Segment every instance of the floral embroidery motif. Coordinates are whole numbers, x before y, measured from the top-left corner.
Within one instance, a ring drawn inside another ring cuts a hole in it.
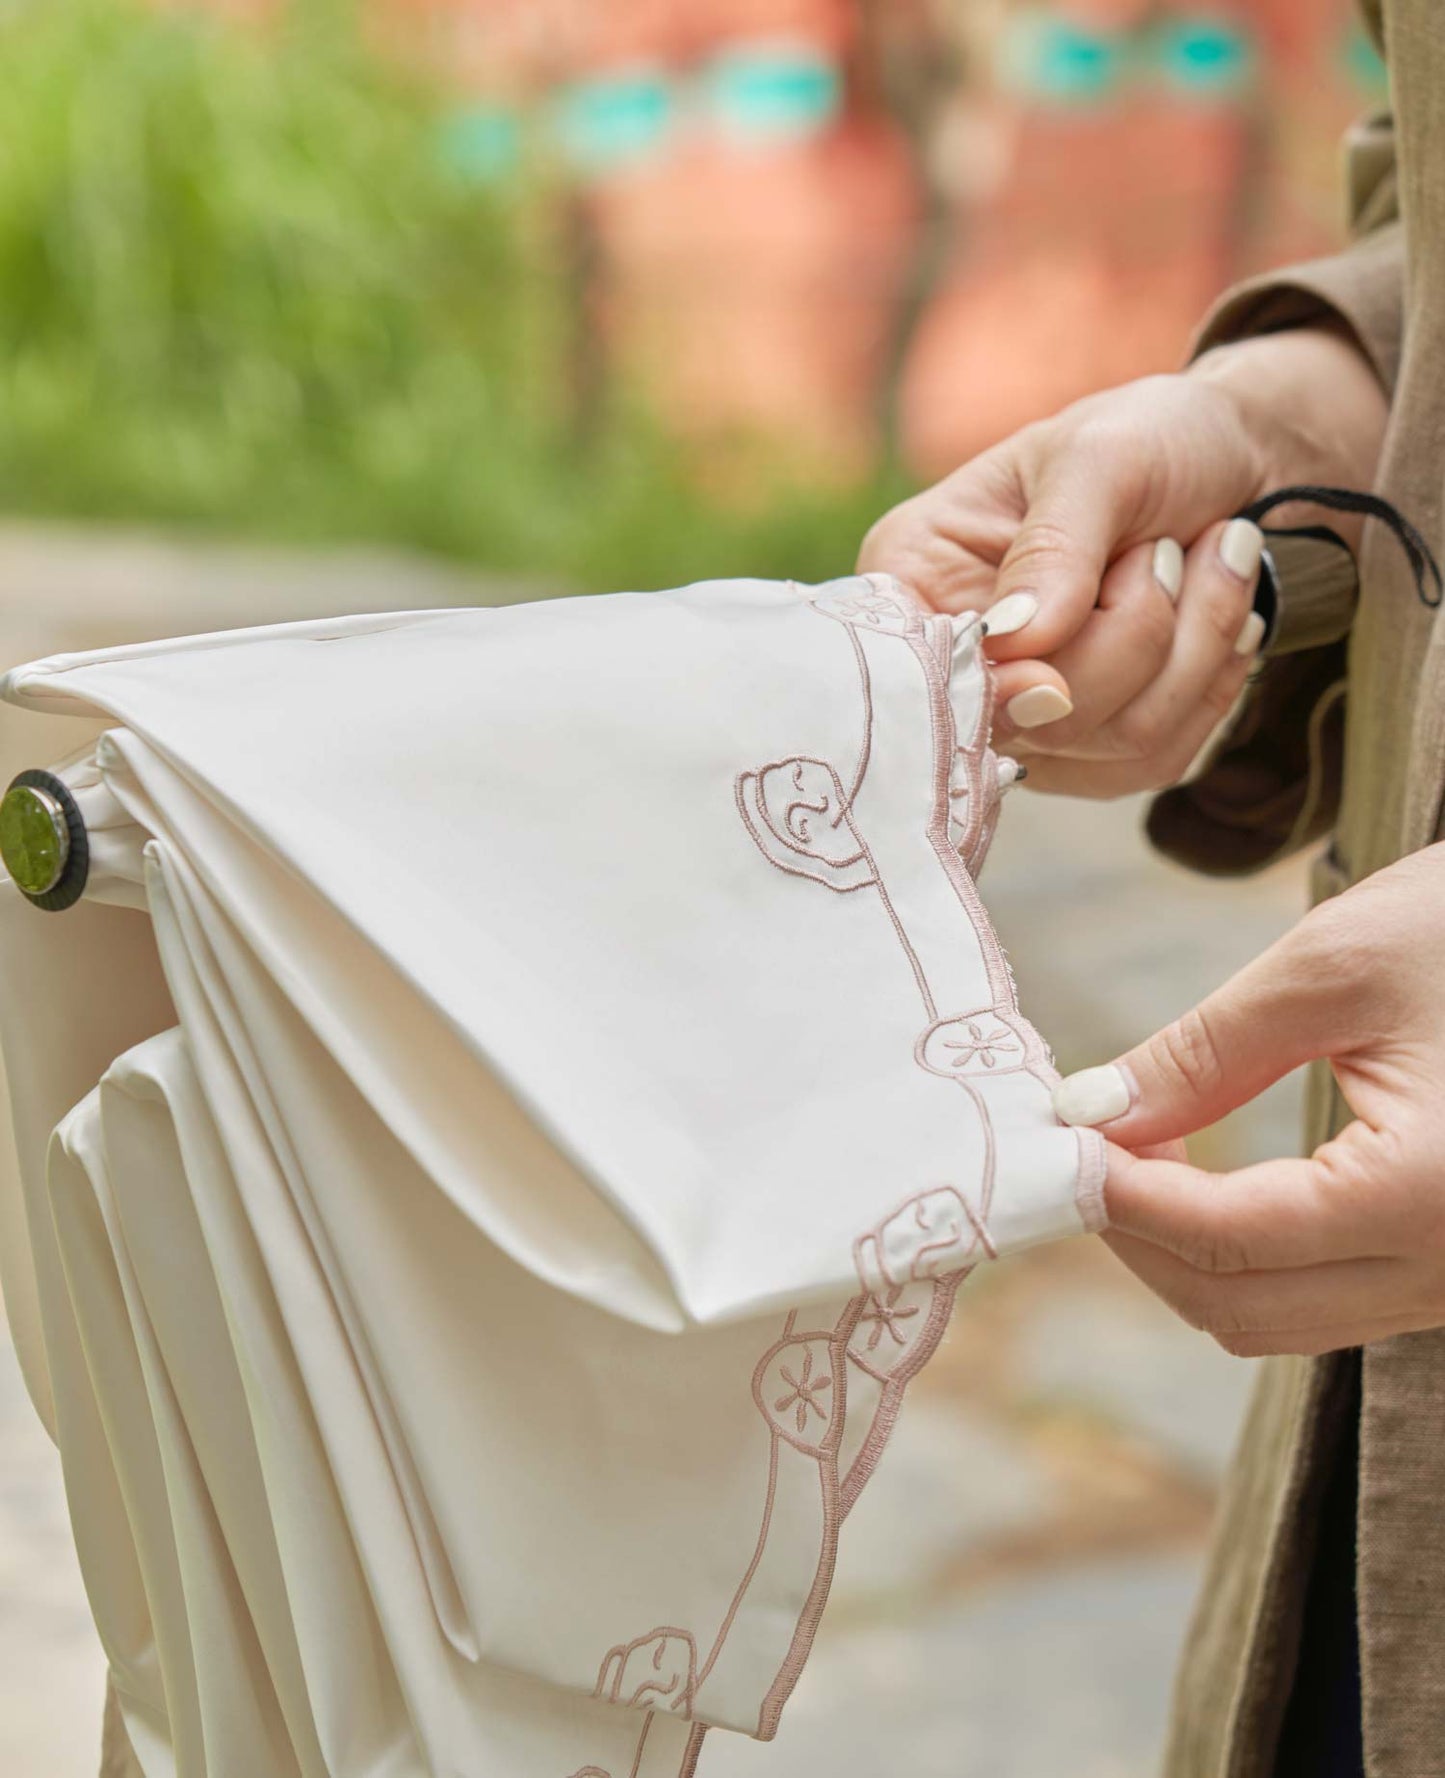
[[[939,1286],[930,1280],[916,1283],[885,1285],[861,1298],[858,1316],[848,1339],[846,1355],[850,1364],[886,1387],[896,1375],[909,1375],[917,1362],[920,1348],[928,1348]]]
[[[943,1039],[943,1048],[954,1053],[954,1059],[949,1066],[956,1070],[964,1069],[976,1061],[986,1069],[992,1069],[1006,1056],[1021,1053],[1022,1046],[1002,1027],[986,1031],[978,1021],[968,1021],[964,1027],[966,1040]]]
[[[913,602],[873,578],[861,577],[846,584],[849,590],[823,589],[812,598],[816,609],[845,623],[887,634],[903,636],[911,634],[921,626],[922,614]]]
[[[979,1260],[997,1253],[987,1225],[996,1177],[996,1142],[987,1094],[979,1083],[1026,1071],[1051,1079],[1048,1049],[1018,1013],[1012,977],[972,880],[992,836],[1006,774],[989,748],[993,684],[978,651],[979,631],[928,615],[888,576],[868,576],[803,593],[815,610],[846,627],[862,685],[863,740],[849,790],[831,762],[798,754],[737,775],[736,806],[753,843],[773,867],[841,892],[874,887],[913,975],[929,1024],[914,1046],[915,1063],[952,1084],[976,1110],[981,1151],[976,1202],[952,1184],[917,1191],[856,1242],[853,1254],[863,1293],[851,1299],[831,1332],[795,1332],[799,1311],[789,1312],[781,1336],[759,1361],[753,1374],[753,1397],[774,1438],[768,1487],[759,1541],[697,1682],[704,1687],[770,1541],[780,1441],[817,1462],[823,1490],[825,1555],[873,1469],[890,1433],[904,1390],[939,1344],[958,1284]],[[925,961],[854,817],[853,805],[872,760],[876,738],[869,655],[896,636],[924,672],[934,746],[933,805],[923,834],[980,946],[990,1003],[941,1017]],[[769,1738],[807,1655],[828,1590],[829,1564],[818,1567],[789,1655],[765,1699],[757,1733]],[[855,1371],[872,1380],[860,1391],[867,1431],[840,1475],[839,1454]],[[965,672],[978,677],[951,698],[949,682]]]
[[[821,1456],[845,1407],[835,1374],[833,1340],[827,1333],[788,1335],[773,1345],[759,1363],[754,1376],[754,1397],[768,1424],[787,1442],[808,1456]]]
[[[689,1716],[696,1687],[696,1644],[690,1633],[666,1625],[609,1651],[603,1662],[593,1696],[606,1702],[630,1708],[664,1711]]]
[[[773,1402],[775,1412],[783,1413],[795,1407],[796,1428],[800,1434],[806,1430],[810,1413],[816,1413],[825,1424],[830,1417],[828,1409],[820,1404],[818,1397],[832,1388],[832,1374],[813,1376],[813,1352],[805,1345],[799,1375],[795,1376],[786,1365],[780,1366],[780,1374],[790,1391]]]
[[[572,1774],[570,1778],[612,1778],[609,1773],[598,1767],[589,1765]]]
[[[985,1075],[997,1076],[1029,1069],[1037,1059],[1041,1045],[1007,1013],[991,1007],[939,1019],[922,1034],[916,1049],[917,1061],[927,1070],[948,1080]]]
[[[896,1284],[882,1296],[875,1292],[870,1294],[867,1305],[860,1317],[860,1328],[865,1325],[870,1329],[862,1342],[870,1353],[876,1351],[885,1336],[896,1346],[901,1347],[907,1345],[907,1334],[900,1330],[900,1324],[918,1315],[921,1311],[917,1305],[908,1306],[900,1303],[904,1287]]]

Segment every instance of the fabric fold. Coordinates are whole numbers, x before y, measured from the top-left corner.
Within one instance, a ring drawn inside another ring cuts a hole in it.
[[[508,1778],[680,1778],[696,1766],[707,1725],[769,1738],[812,1646],[846,1516],[879,1459],[906,1387],[938,1345],[960,1280],[984,1257],[1100,1225],[1103,1144],[1054,1121],[1048,1050],[1025,1018],[975,884],[1011,771],[990,749],[990,684],[976,625],[924,614],[889,580],[864,576],[813,588],[752,581],[503,610],[397,614],[55,658],[7,676],[5,696],[113,722],[91,755],[61,768],[99,842],[81,926],[95,931],[89,963],[145,980],[146,1017],[78,1072],[64,1045],[91,1010],[82,968],[12,1089],[58,1128],[47,1168],[33,1139],[22,1159],[52,1374],[73,1516],[123,1718],[145,1778],[268,1772],[360,1778],[486,1770]],[[71,915],[39,915],[4,891],[0,951],[58,945]],[[36,1034],[4,1020],[5,1057]]]

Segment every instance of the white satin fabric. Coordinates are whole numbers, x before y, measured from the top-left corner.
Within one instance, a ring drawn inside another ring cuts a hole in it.
[[[130,1745],[145,1778],[680,1778],[696,1767],[707,1724],[767,1738],[808,1654],[846,1516],[880,1454],[904,1387],[938,1344],[959,1279],[983,1256],[1099,1225],[1102,1144],[1052,1119],[1048,1053],[1017,1009],[1011,978],[973,885],[1009,771],[988,748],[989,684],[975,624],[921,615],[891,582],[872,576],[811,589],[751,581],[491,611],[423,612],[292,625],[40,661],[3,681],[11,701],[113,723],[95,749],[61,769],[84,810],[95,856],[87,899],[59,917],[0,892],[1,1024],[58,1439],[82,1563]]]

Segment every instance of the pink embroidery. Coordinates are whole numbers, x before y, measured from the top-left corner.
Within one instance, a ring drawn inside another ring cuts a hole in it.
[[[855,1254],[866,1294],[850,1304],[838,1327],[849,1361],[877,1377],[880,1369],[853,1336],[867,1306],[933,1278],[927,1322],[889,1372],[867,1437],[842,1481],[823,1463],[824,1527],[819,1566],[787,1657],[759,1715],[758,1735],[768,1739],[805,1663],[830,1586],[839,1524],[867,1483],[890,1434],[906,1385],[935,1351],[947,1325],[958,1286],[967,1274],[974,1243],[992,1257],[995,1251],[984,1221],[994,1184],[994,1136],[986,1105],[963,1069],[949,1071],[979,1110],[986,1146],[981,1214],[953,1187],[941,1187],[910,1200],[856,1246]],[[975,866],[991,836],[998,801],[997,764],[986,744],[992,713],[993,681],[986,680],[979,722],[967,748],[958,748],[946,680],[952,653],[942,634],[948,620],[924,621],[903,619],[893,633],[904,634],[926,673],[935,741],[935,788],[928,838],[984,950],[994,1004],[989,1011],[1024,1041],[1023,1067],[1048,1083],[1056,1078],[1041,1040],[1018,1015],[1012,975],[959,851]],[[951,774],[961,762],[965,774],[968,816],[958,851],[949,841]],[[917,1048],[921,1066],[928,1035],[951,1020],[939,1020],[916,957],[880,880],[879,891],[908,954],[933,1025]],[[1093,1210],[1096,1167],[1085,1165],[1078,1185],[1082,1211]],[[991,796],[983,795],[984,770],[991,771]],[[829,611],[829,600],[819,598],[816,607]],[[873,579],[874,592],[888,591]]]
[[[1105,1187],[1108,1164],[1106,1141],[1098,1130],[1079,1128],[1074,1132],[1078,1140],[1080,1153],[1077,1201],[1084,1229],[1091,1234],[1107,1227],[1108,1220],[1105,1196]]]
[[[848,1302],[831,1332],[796,1333],[796,1311],[754,1370],[753,1395],[772,1435],[761,1528],[751,1558],[700,1671],[692,1635],[667,1625],[611,1650],[602,1665],[595,1696],[647,1710],[629,1778],[638,1778],[654,1708],[689,1717],[730,1631],[766,1551],[776,1498],[781,1443],[818,1462],[824,1520],[818,1564],[788,1652],[760,1709],[756,1734],[770,1739],[811,1648],[831,1584],[839,1530],[887,1444],[906,1386],[934,1353],[948,1323],[956,1290],[979,1253],[996,1253],[985,1223],[994,1185],[994,1138],[987,1106],[970,1080],[1027,1069],[1046,1081],[1055,1078],[1040,1038],[1019,1015],[1011,975],[968,871],[987,848],[998,805],[996,760],[987,747],[992,705],[992,681],[985,681],[978,723],[966,746],[957,744],[946,687],[955,641],[946,619],[928,619],[885,577],[868,577],[862,590],[813,594],[815,609],[847,626],[860,673],[865,727],[858,762],[847,792],[835,767],[801,754],[738,776],[734,793],[743,824],[769,864],[842,893],[875,886],[911,967],[931,1024],[914,1047],[918,1065],[961,1086],[978,1110],[986,1144],[980,1210],[952,1185],[915,1194],[856,1244],[855,1255],[864,1292]],[[939,1019],[924,971],[851,814],[872,754],[873,720],[870,677],[857,630],[906,637],[927,678],[935,745],[935,796],[927,836],[983,946],[995,1005]],[[881,1386],[870,1427],[844,1477],[837,1472],[850,1364]],[[694,1778],[705,1727],[697,1722],[690,1733],[679,1778]],[[1099,1195],[1095,1165],[1082,1166],[1080,1198]],[[957,841],[950,843],[951,800],[964,805]],[[602,1769],[589,1765],[572,1778],[610,1778]]]
[[[877,879],[873,863],[852,822],[848,801],[836,770],[826,762],[798,755],[739,775],[735,785],[736,803],[750,835],[768,861],[789,874],[802,876],[841,893],[873,885]]]
[[[822,1503],[822,1534],[818,1564],[784,1662],[760,1709],[757,1733],[759,1739],[770,1739],[775,1733],[781,1711],[806,1662],[827,1599],[836,1560],[838,1536],[843,1514],[837,1465],[837,1451],[845,1420],[846,1390],[846,1353],[865,1300],[856,1296],[844,1307],[829,1342],[833,1365],[833,1419],[825,1446],[818,1453]]]
[[[852,816],[852,805],[872,744],[872,709],[867,668],[853,630],[868,612],[879,619],[874,628],[903,638],[924,671],[934,744],[935,780],[927,837],[974,930],[984,955],[995,1013],[1018,1016],[1012,976],[971,878],[949,834],[955,760],[963,760],[970,817],[963,843],[977,853],[998,795],[996,762],[983,743],[991,710],[992,682],[985,676],[978,727],[968,747],[960,748],[946,686],[953,650],[953,630],[947,618],[925,618],[912,601],[880,577],[870,577],[865,592],[831,590],[813,594],[814,608],[849,625],[865,694],[865,735],[852,793],[845,793],[840,775],[831,763],[800,754],[738,775],[734,794],[743,822],[765,858],[788,874],[802,876],[844,893],[875,885],[916,979],[928,1018],[937,1021],[938,1010],[919,958]],[[1025,1040],[1026,1067],[1051,1083],[1055,1078],[1041,1043],[1031,1032]],[[983,769],[987,762],[993,796],[983,796]]]
[[[840,590],[836,585],[806,593],[817,610],[846,624],[892,635],[904,636],[919,633],[924,615],[917,603],[903,594],[889,577],[866,576],[848,584],[848,590]]]
[[[1009,1014],[990,1008],[940,1018],[925,1030],[915,1045],[915,1057],[922,1068],[947,1080],[1033,1070],[1046,1059],[1043,1047],[1032,1028]]]
[[[850,810],[861,789],[871,758],[873,719],[871,677],[864,652],[856,630],[850,625],[847,634],[859,673],[862,702],[863,732],[858,761],[848,793],[848,803]]]
[[[869,1478],[891,1431],[906,1386],[933,1354],[947,1325],[956,1291],[979,1254],[997,1254],[985,1223],[994,1190],[995,1140],[987,1105],[971,1080],[1025,1070],[1050,1083],[1056,1079],[1044,1045],[1018,1012],[1012,977],[969,873],[987,849],[999,802],[998,763],[988,747],[994,687],[986,675],[974,734],[960,745],[946,688],[956,640],[947,619],[929,619],[886,577],[871,576],[851,590],[812,593],[815,609],[847,626],[860,673],[865,731],[849,790],[832,764],[800,754],[738,775],[734,795],[745,827],[769,864],[842,893],[875,886],[910,965],[931,1023],[914,1048],[917,1065],[958,1085],[978,1110],[985,1147],[979,1209],[955,1187],[943,1184],[909,1198],[855,1245],[855,1260],[864,1292],[848,1302],[832,1332],[796,1333],[796,1310],[754,1370],[753,1396],[771,1431],[767,1487],[758,1541],[700,1672],[691,1635],[665,1626],[609,1652],[598,1681],[598,1697],[690,1714],[698,1690],[711,1672],[764,1556],[775,1504],[781,1442],[818,1462],[824,1526],[818,1564],[788,1652],[759,1712],[757,1735],[769,1739],[805,1662],[831,1586],[839,1527]],[[871,757],[873,722],[870,674],[857,634],[860,629],[904,638],[925,671],[934,739],[935,783],[927,837],[981,944],[994,1000],[992,1006],[940,1018],[919,959],[851,813]],[[837,1465],[850,1363],[881,1386],[868,1433],[843,1478]],[[1080,1207],[1099,1194],[1097,1165],[1081,1141]],[[704,1729],[693,1727],[680,1778],[694,1774]],[[951,841],[951,801],[964,806],[958,841]],[[639,1741],[632,1777],[640,1764],[651,1715]]]
[[[613,1648],[604,1659],[593,1696],[628,1708],[661,1709],[683,1716],[690,1715],[696,1687],[696,1644],[689,1632],[664,1625],[627,1644]]]
[[[766,1546],[776,1495],[779,1445],[784,1441],[819,1463],[823,1524],[819,1561],[787,1655],[761,1707],[756,1732],[762,1740],[775,1734],[782,1709],[804,1667],[831,1585],[839,1529],[877,1463],[893,1425],[906,1385],[934,1352],[945,1331],[961,1274],[936,1283],[908,1286],[892,1298],[892,1309],[917,1307],[924,1312],[919,1320],[895,1313],[894,1329],[907,1328],[908,1345],[896,1349],[890,1371],[869,1361],[865,1316],[871,1298],[860,1295],[846,1303],[831,1334],[795,1332],[796,1311],[786,1316],[781,1337],[760,1361],[754,1376],[754,1396],[772,1431],[768,1478],[761,1531],[749,1566],[732,1600],[698,1680],[699,1689],[713,1668],[760,1564]],[[781,1357],[792,1357],[800,1346],[814,1354],[810,1377],[817,1376],[821,1350],[827,1351],[833,1385],[827,1392],[832,1412],[827,1432],[816,1446],[801,1443],[794,1426],[779,1424],[777,1409],[768,1412],[766,1391],[781,1374]],[[846,1414],[846,1373],[850,1361],[883,1385],[869,1430],[845,1477],[840,1477],[836,1458]],[[681,1775],[686,1778],[695,1767],[700,1736]]]
[[[959,1273],[931,1285],[927,1316],[911,1345],[898,1355],[886,1380],[867,1436],[839,1488],[839,1515],[845,1519],[871,1476],[891,1434],[906,1388],[935,1352],[947,1328],[957,1291],[968,1273]],[[880,1372],[850,1347],[849,1359],[879,1380]]]
[[[997,759],[988,746],[994,707],[994,686],[991,674],[986,671],[982,680],[979,710],[973,733],[965,739],[955,734],[951,768],[948,776],[950,805],[957,801],[962,804],[962,817],[950,806],[949,818],[959,826],[957,834],[947,830],[950,845],[962,858],[970,873],[977,872],[992,840],[1001,803],[1001,788]],[[944,685],[949,727],[954,728],[952,705],[946,694],[953,656],[938,672]]]
[[[875,1352],[885,1339],[894,1347],[907,1347],[908,1333],[902,1330],[908,1321],[921,1313],[917,1303],[906,1303],[902,1300],[905,1286],[900,1284],[892,1287],[882,1294],[872,1292],[860,1317],[858,1333],[869,1329],[863,1342],[868,1352]]]
[[[691,1731],[684,1755],[683,1763],[679,1771],[678,1778],[694,1778],[707,1729],[704,1724],[695,1724]]]
[[[842,1407],[833,1334],[787,1334],[765,1353],[754,1372],[753,1396],[770,1427],[796,1449],[817,1457],[827,1445]]]
[[[805,1345],[799,1376],[795,1376],[786,1365],[780,1365],[781,1378],[789,1387],[789,1393],[777,1399],[773,1404],[774,1412],[786,1412],[796,1404],[796,1425],[800,1435],[806,1430],[810,1413],[815,1413],[826,1424],[830,1417],[830,1411],[819,1403],[818,1395],[831,1388],[831,1377],[823,1375],[813,1376],[813,1354]]]
[[[918,1193],[899,1206],[885,1221],[855,1244],[855,1262],[866,1293],[872,1297],[884,1297],[892,1289],[910,1283],[933,1280],[967,1269],[975,1258],[981,1235],[980,1221],[961,1192],[952,1186],[940,1186]]]
[[[1004,1069],[1013,1065],[1006,1059],[1016,1054],[1022,1062],[1022,1046],[1010,1038],[1006,1028],[987,1028],[976,1021],[968,1021],[956,1038],[943,1040],[943,1048],[955,1053],[948,1066],[955,1070],[969,1069],[977,1064],[989,1071],[1002,1063]]]

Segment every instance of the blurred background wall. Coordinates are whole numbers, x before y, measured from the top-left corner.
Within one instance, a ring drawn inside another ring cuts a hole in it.
[[[1107,382],[1176,365],[1209,298],[1239,272],[1330,248],[1340,237],[1336,142],[1345,120],[1383,98],[1383,75],[1343,0],[1055,0],[0,0],[0,667],[50,651],[295,616],[649,585],[738,572],[820,578],[849,569],[862,531],[887,503],[1018,425]],[[712,1739],[702,1778],[871,1778],[901,1770],[916,1778],[1144,1778],[1155,1769],[1174,1659],[1251,1371],[1175,1321],[1091,1242],[1025,1255],[970,1282],[954,1336],[922,1379],[848,1536],[824,1632],[774,1748]],[[1011,802],[984,882],[1031,1013],[1068,1069],[1115,1054],[1192,1003],[1289,925],[1304,897],[1296,865],[1244,886],[1191,880],[1146,853],[1134,807],[1019,797]],[[0,1335],[0,1771],[8,1778],[95,1778],[103,1666],[77,1574],[57,1464]],[[1219,1165],[1289,1148],[1297,1097],[1288,1083],[1199,1143]],[[0,719],[0,780],[69,746],[58,724],[7,710]],[[24,1233],[0,1162],[0,1272],[15,1295]]]
[[[455,0],[4,0],[0,5],[0,505],[23,511],[197,522],[276,535],[393,541],[590,585],[672,581],[736,568],[819,575],[848,565],[859,530],[889,495],[947,468],[1025,420],[1105,383],[1176,364],[1208,299],[1239,272],[1328,248],[1339,236],[1336,142],[1345,120],[1382,96],[1382,73],[1344,0]]]
[[[477,175],[505,180],[539,145],[560,156],[575,185],[574,250],[586,265],[589,312],[602,327],[600,374],[638,377],[673,430],[698,438],[758,433],[838,473],[894,456],[917,474],[937,474],[1021,422],[1096,386],[1176,363],[1204,303],[1234,274],[1327,247],[1337,236],[1335,145],[1342,124],[1379,85],[1347,0],[1247,0],[1202,6],[1099,0],[1043,5],[991,0],[647,0],[374,0],[379,29],[448,73],[456,98],[449,146]]]

